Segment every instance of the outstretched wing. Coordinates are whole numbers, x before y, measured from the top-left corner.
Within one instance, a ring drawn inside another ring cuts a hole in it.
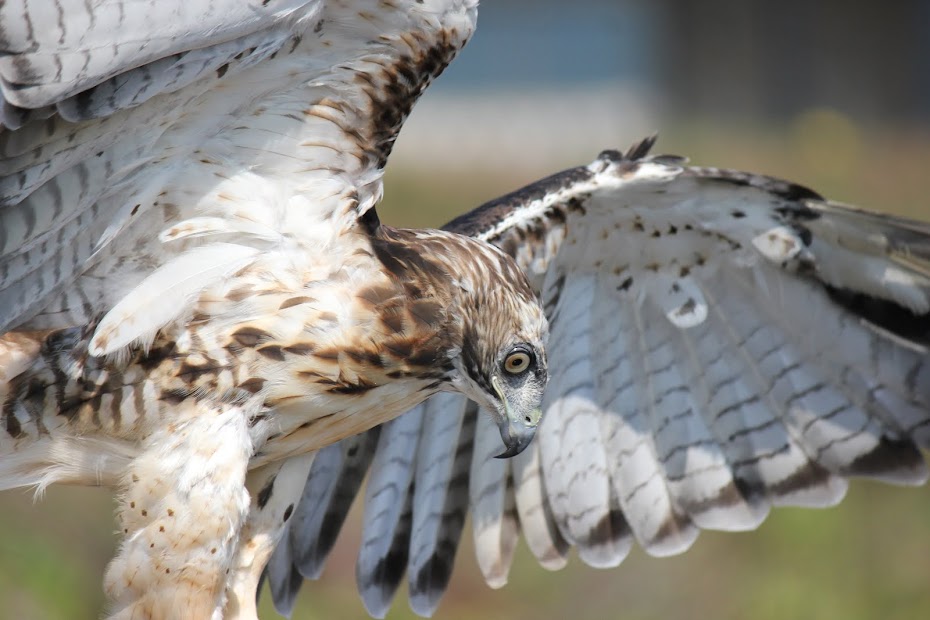
[[[172,0],[139,4],[118,0],[88,3],[77,0],[11,0],[0,4],[0,94],[0,334],[13,327],[36,329],[80,324],[109,312],[96,333],[111,331],[109,342],[91,345],[101,353],[158,329],[209,284],[272,250],[281,253],[298,245],[317,249],[349,227],[381,197],[381,172],[399,128],[422,90],[467,40],[474,27],[476,1],[328,2],[324,0],[254,0],[235,2]]]
[[[589,565],[604,567],[621,563],[634,541],[657,557],[686,551],[701,529],[744,530],[758,527],[773,505],[830,506],[843,498],[849,477],[862,476],[900,484],[920,484],[928,477],[921,450],[930,446],[930,225],[856,210],[831,203],[805,187],[762,176],[687,165],[680,157],[648,156],[651,138],[622,153],[607,150],[591,165],[562,172],[483,206],[449,224],[450,229],[487,240],[514,256],[540,291],[550,321],[549,364],[552,373],[536,443],[512,461],[494,460],[500,441],[488,417],[476,413],[460,395],[437,396],[380,429],[373,457],[354,449],[348,463],[371,463],[357,576],[364,602],[372,615],[383,616],[406,570],[414,611],[429,616],[446,586],[467,510],[471,510],[478,564],[492,587],[504,584],[519,532],[543,566],[561,568],[571,545]],[[292,527],[271,566],[272,588],[280,609],[287,610],[303,576],[318,576],[349,501],[326,501],[324,488],[336,484],[358,489],[365,469],[344,464],[332,469],[314,467],[310,480],[316,500],[299,506],[321,516],[315,529]]]

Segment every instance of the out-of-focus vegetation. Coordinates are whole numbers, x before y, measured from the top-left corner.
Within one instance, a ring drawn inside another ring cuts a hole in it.
[[[603,571],[586,568],[575,558],[566,570],[547,574],[521,546],[507,588],[493,592],[483,584],[471,552],[470,530],[466,529],[452,584],[436,616],[442,620],[570,618],[574,620],[674,618],[762,619],[807,618],[853,620],[878,618],[907,620],[930,617],[930,490],[898,489],[857,481],[841,507],[822,511],[777,509],[757,533],[703,533],[691,551],[675,558],[653,559],[636,549],[618,569]],[[835,111],[813,110],[780,127],[740,127],[679,123],[665,128],[657,150],[692,156],[695,163],[748,169],[791,178],[836,199],[930,220],[930,132],[923,130],[863,130]],[[99,489],[54,488],[36,505],[27,491],[0,493],[0,619],[91,619],[99,617],[104,604],[101,586],[103,571],[115,545],[111,494]],[[531,170],[503,165],[495,172],[434,175],[429,166],[391,170],[386,181],[386,203],[380,208],[384,221],[396,225],[438,225],[470,207],[565,166],[588,163],[600,148],[623,146],[640,136],[606,136],[587,153],[568,153],[547,167]],[[359,509],[358,505],[321,581],[306,583],[294,618],[314,619],[367,617],[355,591],[354,574]],[[390,618],[413,618],[401,592]],[[262,598],[263,618],[275,617],[266,591]]]

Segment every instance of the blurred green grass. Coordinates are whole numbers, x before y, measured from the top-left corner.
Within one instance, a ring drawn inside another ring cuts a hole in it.
[[[758,532],[735,534],[704,532],[690,552],[673,558],[653,559],[636,549],[618,569],[603,571],[586,568],[575,558],[566,570],[551,574],[538,567],[521,545],[507,588],[493,592],[483,584],[471,552],[470,532],[467,528],[450,589],[435,617],[445,620],[558,618],[589,619],[715,618],[908,619],[930,616],[930,493],[856,481],[841,507],[820,511],[777,509]],[[810,186],[833,199],[930,221],[927,190],[930,185],[930,132],[925,128],[860,128],[829,110],[813,110],[792,123],[774,128],[710,126],[698,123],[680,123],[666,128],[656,150],[692,156],[694,163],[753,170],[787,178]],[[0,493],[0,619],[98,619],[104,606],[101,584],[104,568],[115,547],[111,494],[101,489],[51,488],[44,501],[35,504],[27,491]],[[385,203],[378,209],[387,224],[437,227],[455,215],[560,168],[589,162],[600,148],[624,147],[639,136],[616,136],[584,153],[569,153],[543,170],[510,169],[437,176],[426,169],[389,169]],[[294,618],[367,618],[355,590],[354,573],[359,509],[357,505],[320,582],[306,582]],[[413,618],[401,593],[389,618]],[[267,591],[262,598],[262,617],[274,617]]]

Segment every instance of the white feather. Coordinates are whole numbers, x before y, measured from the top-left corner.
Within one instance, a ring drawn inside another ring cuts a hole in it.
[[[692,277],[673,277],[666,273],[657,273],[649,281],[648,289],[650,298],[661,308],[670,322],[677,327],[684,329],[700,325],[707,317],[707,305],[700,288]]]
[[[550,364],[554,371],[544,404],[545,416],[550,418],[540,437],[546,484],[552,496],[553,513],[564,537],[579,547],[579,554],[586,563],[598,567],[616,566],[629,552],[631,541],[622,531],[615,531],[612,519],[608,467],[599,425],[600,412],[594,397],[594,386],[589,349],[591,339],[598,337],[593,331],[591,308],[595,284],[595,276],[577,276],[566,282],[554,314],[559,315],[561,330],[550,339]]]
[[[166,263],[146,278],[108,312],[98,326],[88,348],[90,354],[97,356],[110,354],[138,340],[144,340],[153,336],[156,331],[189,309],[195,297],[207,287],[244,267],[258,255],[259,249],[233,244],[212,244],[190,250]]]
[[[623,419],[622,424],[631,423],[625,434],[635,437],[634,449],[645,471],[639,472],[639,486],[626,485],[622,501],[631,509],[627,516],[632,528],[635,518],[637,539],[651,555],[664,556],[682,552],[692,545],[699,532],[686,513],[685,505],[693,502],[685,474],[689,466],[697,462],[703,466],[698,476],[703,485],[714,486],[721,483],[723,459],[715,449],[681,374],[681,362],[673,346],[674,335],[683,331],[682,326],[667,322],[647,307],[633,307],[628,311],[629,325],[623,330],[628,346],[615,345],[626,353],[625,373],[613,381],[623,386],[629,386],[635,396],[625,403],[617,396],[612,405],[623,409],[636,408],[638,421]],[[600,295],[598,305],[607,305],[606,295]],[[658,477],[650,470],[658,464]],[[684,497],[678,497],[677,492],[685,492]],[[628,474],[636,475],[633,468]]]
[[[774,263],[778,264],[794,258],[804,249],[804,243],[796,232],[785,226],[776,226],[752,238],[752,244],[761,254]]]
[[[521,528],[527,545],[542,566],[548,570],[558,570],[566,566],[568,546],[560,534],[552,514],[546,489],[543,484],[540,455],[540,439],[532,443],[526,450],[512,459],[515,500]],[[540,436],[545,433],[544,417],[538,432]]]
[[[210,217],[206,216],[191,218],[180,222],[162,231],[159,235],[159,239],[162,243],[188,238],[192,238],[216,234],[228,234],[241,233],[269,239],[277,239],[281,237],[280,233],[257,222],[243,221],[237,218],[217,217]]]
[[[510,472],[510,460],[493,458],[500,450],[500,436],[488,412],[480,410],[476,425],[473,458],[471,463],[469,493],[475,549],[478,564],[487,583],[494,589],[505,586],[517,539],[517,524],[513,514],[507,510],[512,507],[512,495],[508,483]]]
[[[818,482],[784,485],[786,480],[810,467],[811,457],[804,451],[799,429],[781,416],[785,406],[820,379],[817,367],[800,356],[790,342],[779,338],[773,330],[768,346],[754,343],[759,355],[777,360],[778,380],[773,381],[771,372],[762,372],[746,344],[757,331],[767,329],[771,322],[763,321],[758,303],[734,291],[733,282],[752,277],[744,271],[732,270],[728,277],[713,281],[712,293],[704,289],[710,308],[709,322],[710,331],[695,343],[705,363],[706,385],[710,395],[706,411],[712,416],[710,424],[734,468],[734,475],[764,487],[768,500],[778,504],[805,505],[829,505],[841,498],[846,487],[831,476]],[[796,381],[804,381],[805,387],[797,388]]]
[[[51,484],[77,484],[101,486],[115,486],[132,460],[139,452],[138,446],[122,440],[111,438],[60,436],[43,438],[20,446],[0,459],[0,491],[20,487],[34,487],[38,496]]]

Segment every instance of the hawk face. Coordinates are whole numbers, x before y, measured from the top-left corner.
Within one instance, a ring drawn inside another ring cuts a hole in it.
[[[497,458],[508,458],[520,453],[528,446],[534,435],[542,413],[540,406],[548,377],[543,350],[528,343],[515,344],[499,361],[498,368],[491,372],[490,380],[495,393],[498,397],[497,408],[500,432],[507,449]]]
[[[525,277],[508,256],[500,255],[495,273],[501,276],[478,281],[466,299],[461,353],[453,362],[455,373],[451,382],[454,388],[463,393],[491,413],[497,423],[506,449],[498,458],[508,458],[520,453],[531,442],[541,417],[541,403],[548,376],[545,348],[548,332],[548,325],[543,312]]]
[[[473,343],[466,341],[462,356],[454,362],[456,373],[451,382],[452,386],[476,402],[480,406],[491,413],[498,425],[506,449],[497,458],[509,458],[522,452],[532,440],[541,417],[541,404],[548,377],[544,348],[541,340],[525,341],[515,338],[485,358],[486,363],[475,365],[469,362],[470,354],[466,353]]]
[[[435,360],[443,360],[442,384],[430,384],[430,389],[448,389],[461,392],[490,412],[498,424],[506,449],[502,457],[515,456],[530,444],[540,419],[542,394],[548,379],[545,350],[549,329],[543,310],[525,275],[510,256],[486,242],[447,231],[414,231],[380,226],[372,238],[372,250],[412,309],[427,302],[436,310],[430,313],[436,320],[423,321],[423,311],[411,310],[410,314],[420,320],[409,322],[420,327],[402,334],[405,340],[429,343],[437,349],[415,357],[432,361],[416,372],[435,377]],[[378,307],[395,312],[382,302]]]

